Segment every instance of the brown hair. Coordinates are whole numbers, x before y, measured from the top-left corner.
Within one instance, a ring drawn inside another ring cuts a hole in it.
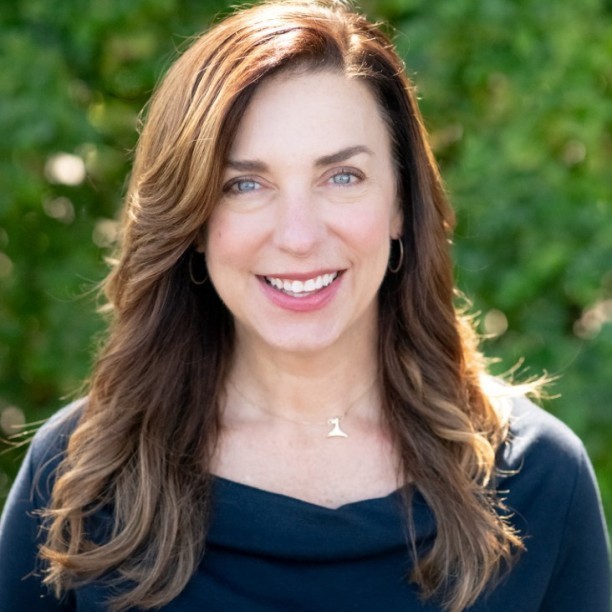
[[[109,335],[93,374],[88,401],[59,470],[47,516],[48,534],[40,555],[49,563],[45,580],[57,593],[101,577],[126,586],[112,602],[112,609],[151,608],[170,602],[185,586],[203,555],[210,504],[210,460],[219,432],[218,409],[233,348],[233,319],[209,283],[198,287],[189,282],[188,263],[193,246],[219,198],[224,163],[242,115],[258,83],[275,72],[300,66],[310,70],[332,69],[367,83],[375,94],[392,135],[404,220],[403,241],[405,260],[399,273],[386,275],[379,292],[379,365],[386,419],[402,458],[402,466],[429,504],[437,520],[437,537],[428,551],[411,550],[416,561],[411,576],[426,598],[434,597],[450,612],[469,607],[522,546],[494,493],[495,452],[506,436],[507,422],[501,411],[495,410],[480,383],[485,370],[477,352],[471,323],[456,310],[448,237],[454,223],[409,80],[391,43],[380,29],[338,1],[297,1],[267,3],[238,12],[199,37],[172,67],[154,95],[139,143],[125,205],[121,249],[105,285],[111,316]],[[88,534],[89,521],[101,510],[112,512],[111,527],[93,543]],[[411,526],[409,487],[406,506],[407,526]]]

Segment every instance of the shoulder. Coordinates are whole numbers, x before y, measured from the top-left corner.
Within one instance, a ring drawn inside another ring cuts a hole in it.
[[[525,398],[511,398],[510,427],[506,443],[499,449],[497,489],[506,497],[509,507],[520,512],[526,512],[533,519],[536,514],[541,514],[543,522],[550,521],[553,514],[561,518],[567,516],[571,509],[579,507],[581,500],[590,499],[594,513],[598,508],[597,482],[589,459],[583,443],[571,429],[557,418]]]
[[[530,390],[530,385],[512,385],[498,378],[486,375],[481,381],[482,388],[502,419],[509,425],[506,438],[498,451],[498,466],[501,471],[521,472],[527,470],[552,468],[557,470],[563,465],[567,467],[580,465],[586,457],[586,452],[582,441],[565,423],[536,404],[524,394]]]
[[[36,432],[31,443],[31,450],[34,459],[39,459],[50,456],[55,451],[61,451],[65,449],[68,439],[78,424],[86,402],[86,398],[81,398],[62,408],[52,415]]]
[[[62,408],[53,415],[38,429],[31,442],[25,462],[30,466],[32,479],[37,485],[36,489],[43,498],[50,488],[56,469],[64,457],[70,436],[77,426],[87,400],[82,398]]]
[[[557,470],[563,466],[567,468],[573,466],[578,467],[584,459],[586,453],[582,442],[576,434],[565,424],[554,416],[524,397],[510,398],[509,431],[507,442],[503,452],[505,462],[510,469],[518,469],[522,467],[533,468],[537,465],[544,469],[549,468]],[[528,465],[524,465],[527,460]]]
[[[522,535],[527,549],[515,571],[517,588],[526,584],[535,590],[547,584],[544,608],[552,610],[604,610],[609,600],[609,571],[606,528],[601,501],[594,472],[583,443],[571,429],[555,417],[525,398],[510,398],[510,429],[507,441],[499,451],[497,489],[510,521]]]

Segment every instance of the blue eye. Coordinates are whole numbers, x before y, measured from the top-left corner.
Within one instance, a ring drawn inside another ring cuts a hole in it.
[[[241,192],[250,191],[257,189],[257,184],[254,180],[250,179],[245,179],[247,180],[242,180],[235,183],[234,185],[237,191]]]
[[[332,177],[332,181],[336,184],[344,185],[350,183],[352,178],[353,178],[353,175],[344,172],[335,175]]]
[[[238,194],[252,192],[256,190],[260,187],[259,183],[253,179],[245,178],[243,179],[237,179],[228,183],[224,189],[225,192]]]
[[[364,178],[354,170],[345,169],[347,170],[341,170],[330,177],[330,181],[333,185],[342,186],[348,186],[353,184]]]

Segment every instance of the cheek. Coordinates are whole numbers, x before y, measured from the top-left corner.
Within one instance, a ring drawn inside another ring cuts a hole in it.
[[[388,250],[393,226],[391,215],[386,211],[376,210],[374,206],[373,208],[365,208],[360,211],[350,211],[346,213],[343,231],[346,239],[350,241],[356,250],[365,253],[374,253]]]
[[[232,253],[240,242],[238,237],[239,229],[232,221],[231,216],[219,211],[215,211],[209,220],[206,230],[206,238],[205,242],[206,246],[205,254],[207,260],[225,259],[228,254]]]
[[[210,219],[207,230],[206,239],[206,251],[205,253],[209,268],[221,265],[236,257],[236,248],[241,242],[234,237],[235,230],[223,215],[216,214]]]
[[[250,216],[219,213],[212,216],[208,225],[206,237],[206,249],[205,253],[208,264],[213,267],[222,266],[244,267],[245,263],[252,261],[260,240],[260,234],[254,221]]]

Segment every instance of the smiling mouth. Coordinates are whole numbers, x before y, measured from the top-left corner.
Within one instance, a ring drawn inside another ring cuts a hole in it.
[[[316,276],[306,280],[292,280],[268,276],[263,277],[266,283],[281,292],[293,297],[299,298],[309,296],[331,285],[339,277],[339,272],[334,272]]]

